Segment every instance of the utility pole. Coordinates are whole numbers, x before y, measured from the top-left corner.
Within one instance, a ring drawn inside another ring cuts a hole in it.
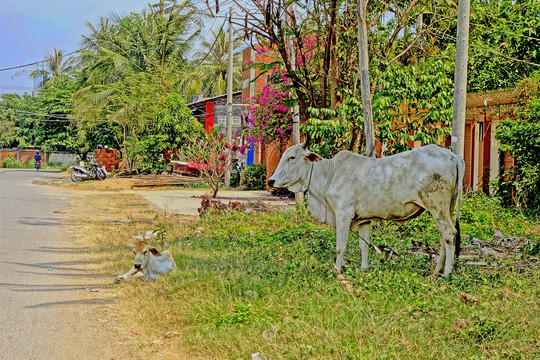
[[[227,106],[226,129],[226,142],[230,145],[229,150],[226,156],[225,187],[229,187],[230,185],[231,175],[230,170],[232,149],[232,119],[233,109],[232,105],[233,101],[233,29],[232,25],[233,9],[234,8],[230,7],[229,14],[229,37],[228,60],[227,83]]]
[[[295,104],[292,108],[292,116],[293,120],[292,133],[292,139],[293,145],[300,144],[299,114],[299,106]],[[296,69],[296,58],[294,46],[293,39],[292,35],[287,35],[287,44],[289,52],[289,62],[292,70],[295,71]],[[285,22],[290,26],[291,30],[293,25],[292,18],[292,14],[294,10],[294,3],[289,4],[286,12],[285,13]],[[298,205],[302,205],[304,202],[304,192],[295,192],[295,198]]]
[[[451,150],[463,159],[464,155],[465,122],[466,102],[467,74],[469,32],[470,0],[460,0],[458,8],[458,21],[456,45],[456,55],[454,85],[453,108]]]
[[[300,142],[299,114],[299,105],[294,105],[292,109],[293,114],[292,139],[294,145],[299,144]],[[295,50],[293,42],[293,38],[290,34],[287,38],[287,44],[289,51],[289,62],[292,70],[295,71],[296,69],[296,57]],[[288,25],[292,28],[293,25],[292,20],[292,16],[290,16],[294,11],[294,3],[290,3],[285,14],[285,20]]]
[[[373,120],[371,100],[371,93],[369,73],[368,43],[367,38],[366,12],[367,0],[360,0],[357,5],[358,25],[358,37],[359,59],[359,64],[361,88],[361,96],[364,121],[364,128],[366,152],[366,156],[371,157],[375,157],[375,139],[373,125]]]

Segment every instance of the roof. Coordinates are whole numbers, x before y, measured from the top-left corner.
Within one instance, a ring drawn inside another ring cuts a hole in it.
[[[205,98],[202,100],[195,102],[193,102],[186,105],[189,107],[196,107],[202,104],[204,104],[208,102],[212,102],[218,99],[226,98],[227,96],[227,94],[222,94],[224,95],[220,95],[209,98]],[[237,92],[233,92],[233,97],[236,96],[240,95],[241,97],[242,91],[235,91]]]

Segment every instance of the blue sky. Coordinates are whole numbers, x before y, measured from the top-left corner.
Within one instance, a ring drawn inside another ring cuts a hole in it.
[[[106,16],[116,13],[124,15],[133,12],[138,12],[154,1],[142,0],[0,0],[0,69],[26,64],[42,60],[48,51],[52,52],[56,48],[69,52],[79,49],[82,35],[87,33],[85,23],[89,22],[95,24],[100,16]],[[0,94],[12,92],[22,93],[25,91],[30,93],[33,87],[33,80],[24,75],[12,78],[18,70],[0,71]]]

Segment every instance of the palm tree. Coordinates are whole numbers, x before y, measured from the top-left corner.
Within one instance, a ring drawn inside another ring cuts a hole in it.
[[[138,14],[133,13],[125,17],[114,15],[107,18],[101,18],[97,25],[87,24],[91,33],[83,38],[83,50],[80,56],[81,71],[79,79],[82,87],[74,96],[75,103],[74,116],[79,119],[86,119],[96,117],[105,117],[119,125],[122,129],[118,139],[123,148],[125,159],[131,158],[128,140],[136,140],[147,128],[151,128],[153,119],[152,113],[165,101],[166,94],[175,87],[178,81],[178,75],[187,65],[187,55],[200,30],[191,30],[198,24],[195,16],[196,10],[188,0],[183,2],[160,0],[158,4],[152,5]],[[80,126],[95,126],[95,124],[84,124]]]
[[[71,75],[75,68],[74,64],[75,64],[74,58],[66,55],[64,51],[56,48],[54,48],[52,53],[48,51],[42,62],[42,69],[37,68],[30,70],[23,70],[16,73],[15,76],[25,74],[34,79],[42,79],[38,84],[38,88],[43,88],[50,79],[64,75]]]
[[[199,30],[191,32],[193,25],[197,25],[195,14],[196,10],[188,0],[179,4],[175,1],[160,0],[159,4],[151,5],[139,14],[131,14],[125,17],[114,15],[108,18],[101,18],[97,26],[87,23],[90,32],[89,36],[83,36],[83,50],[80,57],[80,61],[82,68],[82,82],[86,85],[108,84],[120,80],[130,74],[141,72],[161,72],[165,75],[170,75],[187,64],[186,59]]]
[[[201,48],[195,52],[194,59],[192,63],[195,68],[201,73],[201,82],[206,85],[202,89],[201,93],[206,96],[213,96],[225,94],[227,86],[228,56],[228,40],[224,30],[221,27],[217,32],[210,30],[212,36],[209,41],[203,39],[200,45]],[[233,58],[234,64],[233,71],[233,89],[239,89],[241,85],[241,52],[237,51],[242,44],[242,39],[238,38],[233,41]]]

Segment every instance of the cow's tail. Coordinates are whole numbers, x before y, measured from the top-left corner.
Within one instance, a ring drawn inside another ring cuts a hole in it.
[[[461,203],[462,197],[463,179],[465,167],[464,166],[463,161],[460,157],[456,165],[456,176],[457,174],[456,182],[456,186],[455,190],[457,193],[457,199],[456,220],[455,227],[457,232],[455,242],[455,260],[459,257],[461,246],[460,223],[459,225]]]

